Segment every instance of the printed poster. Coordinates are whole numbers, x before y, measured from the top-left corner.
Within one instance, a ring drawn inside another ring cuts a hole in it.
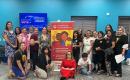
[[[66,55],[65,56],[66,52],[71,51],[72,51],[72,46],[73,32],[74,22],[72,21],[70,22],[52,22],[51,25],[52,28],[51,33],[51,46],[52,44],[51,51],[51,55],[52,59],[56,64],[60,64],[63,59],[65,59]]]

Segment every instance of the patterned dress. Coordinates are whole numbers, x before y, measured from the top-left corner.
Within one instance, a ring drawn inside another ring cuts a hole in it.
[[[45,36],[41,35],[39,39],[39,40],[41,47],[42,48],[46,46],[49,47],[50,45],[50,41],[49,43],[50,39],[50,36],[48,34]]]
[[[14,56],[15,50],[16,49],[11,46],[5,41],[6,45],[5,43],[5,56],[10,57]],[[11,44],[15,45],[16,41],[16,36],[14,32],[12,33],[6,30],[5,30],[2,35],[7,35],[9,40],[11,43]]]

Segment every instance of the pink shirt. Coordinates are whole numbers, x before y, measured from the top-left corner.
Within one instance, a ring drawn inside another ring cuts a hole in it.
[[[20,42],[24,42],[27,48],[28,49],[30,41],[29,35],[28,34],[24,34],[22,32],[19,36],[19,38]]]

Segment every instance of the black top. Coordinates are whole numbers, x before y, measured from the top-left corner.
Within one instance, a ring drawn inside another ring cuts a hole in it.
[[[12,65],[16,67],[18,67],[17,62],[19,59],[22,65],[23,67],[24,65],[24,64],[27,59],[27,54],[26,56],[27,53],[20,50],[17,50],[15,54],[14,55],[13,61]]]
[[[46,71],[47,71],[46,66],[49,64],[51,64],[51,55],[50,54],[48,55],[49,59],[48,62],[45,55],[46,54],[41,53],[38,58],[38,62],[37,66],[42,69]]]
[[[39,45],[38,43],[33,44],[35,45],[30,45],[30,51],[31,55],[33,53],[38,53]],[[32,34],[30,38],[30,39],[34,39],[34,41],[38,41],[38,35],[36,34]]]
[[[106,41],[106,47],[109,48],[112,46],[112,42],[115,41],[116,41],[116,40],[115,36],[109,36],[111,37],[107,36]]]
[[[96,48],[99,47],[104,50],[105,48],[106,50],[106,40],[104,38],[100,40],[98,39],[96,39],[93,46],[93,48],[96,52]]]
[[[80,38],[73,38],[73,44],[78,45],[79,45],[80,42],[82,42]],[[73,47],[73,49],[80,49],[80,47]]]
[[[122,48],[124,44],[128,44],[128,36],[124,35],[120,36],[116,36],[116,44],[114,49],[115,51],[115,55],[121,54]]]

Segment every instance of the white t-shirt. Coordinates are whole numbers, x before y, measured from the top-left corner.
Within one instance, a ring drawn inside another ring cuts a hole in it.
[[[91,64],[90,58],[89,60],[88,58],[85,62],[83,59],[84,58],[80,58],[78,62],[78,65],[84,66],[88,66],[86,65]]]

